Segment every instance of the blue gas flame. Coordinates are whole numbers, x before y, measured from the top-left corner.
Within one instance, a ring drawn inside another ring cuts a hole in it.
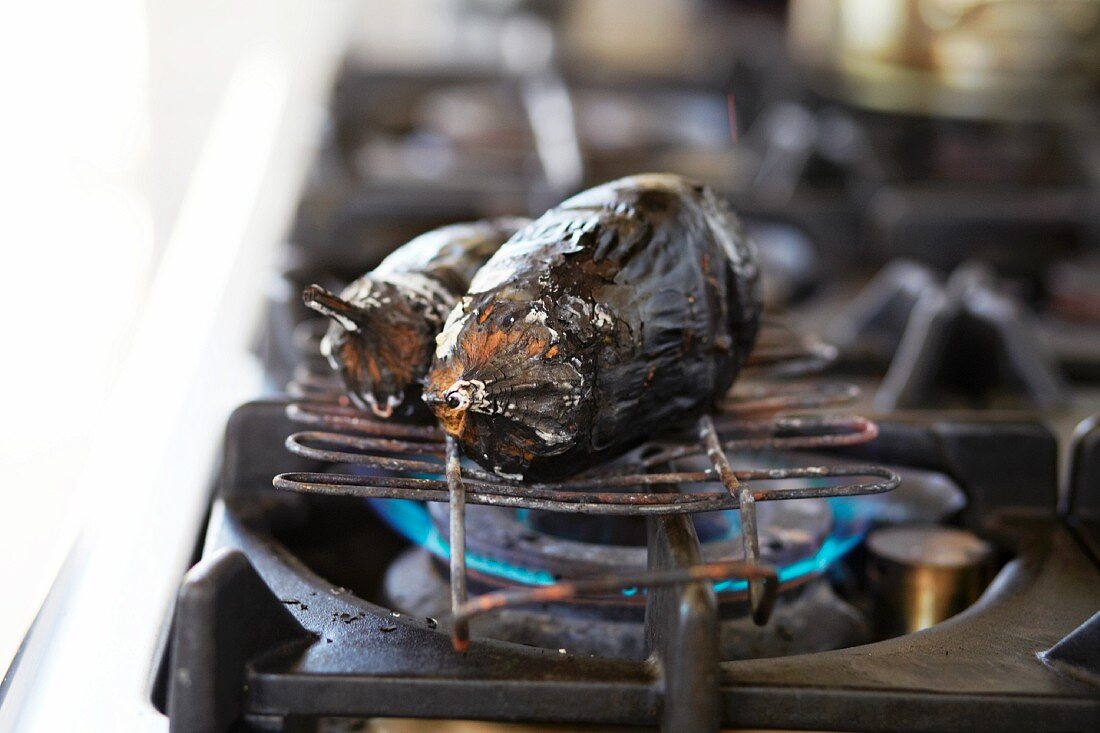
[[[833,530],[814,554],[778,569],[779,581],[785,583],[823,573],[861,543],[870,523],[867,518],[850,499],[834,498],[827,499],[834,518]],[[389,526],[409,541],[423,547],[439,559],[450,560],[449,542],[438,532],[423,502],[397,499],[369,499],[370,504]],[[516,584],[535,585],[547,585],[557,582],[549,571],[526,568],[496,559],[482,556],[467,550],[466,560],[468,568],[478,573],[503,579]],[[715,582],[715,590],[719,592],[741,591],[747,589],[747,581],[740,579]],[[637,587],[623,590],[624,595],[635,595],[640,591]],[[731,517],[734,530],[739,531],[739,517]]]
[[[390,527],[411,542],[421,546],[437,557],[446,560],[450,559],[450,547],[448,542],[437,530],[424,504],[420,502],[400,499],[367,499],[371,505]],[[529,569],[494,559],[481,556],[467,550],[466,557],[467,567],[479,573],[502,578],[515,583],[531,585],[548,585],[555,582],[552,574],[546,571]]]

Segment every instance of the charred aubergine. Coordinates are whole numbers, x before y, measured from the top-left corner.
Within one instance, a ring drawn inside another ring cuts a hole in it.
[[[562,478],[711,407],[729,388],[754,343],[762,308],[755,251],[728,205],[707,188],[676,176],[651,174],[628,177],[582,192],[534,221],[505,244],[479,272],[442,330],[423,394],[447,433],[459,440],[466,454],[499,475],[536,481]]]
[[[390,417],[396,410],[413,411],[420,403],[421,383],[431,363],[436,337],[449,314],[479,268],[499,249],[500,245],[529,221],[521,218],[502,218],[447,226],[420,235],[389,255],[377,268],[351,283],[337,296],[314,284],[303,292],[304,304],[332,319],[320,349],[341,376],[351,399],[362,409],[369,409],[382,418]]]

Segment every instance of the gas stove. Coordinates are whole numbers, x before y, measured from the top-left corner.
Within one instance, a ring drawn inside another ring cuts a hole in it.
[[[739,36],[759,36],[702,73],[615,76],[572,63],[533,69],[382,70],[346,62],[328,100],[328,119],[281,249],[252,344],[264,386],[228,418],[213,483],[173,463],[174,493],[155,493],[142,531],[90,556],[91,582],[59,585],[0,690],[0,721],[79,721],[45,698],[67,688],[88,705],[106,700],[102,680],[76,685],[99,645],[85,642],[84,667],[62,654],[38,656],[56,624],[62,639],[126,636],[126,613],[142,621],[110,670],[126,669],[133,713],[103,713],[116,729],[223,730],[346,731],[606,729],[990,730],[1095,730],[1100,723],[1100,375],[1099,318],[1088,284],[1098,246],[1096,129],[1060,121],[955,121],[861,110],[809,91],[783,57],[759,52],[782,32],[766,5]],[[618,175],[661,168],[696,176],[729,196],[761,248],[773,329],[719,414],[660,436],[571,485],[514,486],[463,463],[433,427],[373,421],[343,401],[317,348],[323,327],[300,303],[302,286],[315,282],[336,290],[416,234],[445,223],[501,214],[538,213],[573,190]],[[125,567],[160,578],[166,594],[110,612],[83,592],[77,618],[64,619],[64,601],[89,584],[122,582]],[[42,684],[43,674],[66,668],[65,683]],[[564,125],[536,123],[549,109],[561,113]],[[170,543],[174,559],[142,555]],[[66,573],[86,572],[77,552]],[[240,327],[218,343],[246,341]]]
[[[285,453],[283,443],[299,429],[285,399],[243,405],[231,419],[204,558],[185,578],[175,612],[173,645],[162,661],[156,696],[176,730],[220,730],[242,717],[263,728],[301,719],[407,717],[646,725],[661,723],[668,730],[709,730],[717,727],[853,729],[1086,730],[1097,721],[1094,658],[1080,653],[1095,644],[1095,614],[1100,598],[1090,503],[1098,428],[1083,429],[1077,443],[1071,516],[1063,520],[1057,510],[1057,445],[1050,431],[1034,420],[935,416],[880,422],[878,439],[847,451],[850,458],[924,469],[901,476],[909,494],[858,499],[844,514],[815,499],[760,504],[762,559],[780,565],[783,587],[770,622],[754,627],[744,589],[699,582],[594,597],[587,603],[540,602],[475,619],[469,650],[458,654],[448,640],[447,514],[406,499],[374,499],[272,489],[272,476],[313,472],[331,464]],[[677,513],[629,521],[568,522],[559,514],[471,505],[467,518],[467,559],[472,597],[495,589],[606,575],[608,567],[669,569],[741,554],[729,545],[729,517],[709,512],[693,523]],[[975,604],[959,615],[913,634],[876,624],[874,596],[894,597],[882,563],[914,564],[913,552],[950,553],[951,541],[939,533],[929,546],[908,537],[897,550],[841,547],[862,512],[888,525],[947,520],[985,547],[977,556],[961,549],[957,569],[988,561],[1000,571]]]
[[[804,465],[872,464],[900,474],[900,488],[884,495],[759,503],[757,561],[777,569],[778,591],[767,624],[757,626],[750,580],[726,579],[646,586],[647,575],[747,557],[737,508],[690,514],[585,515],[467,489],[460,558],[451,552],[455,510],[444,479],[443,446],[430,428],[378,426],[341,403],[316,352],[321,326],[299,307],[296,295],[307,282],[345,283],[411,234],[444,221],[540,208],[555,191],[538,172],[538,129],[528,126],[523,84],[510,79],[376,75],[348,71],[337,88],[330,144],[304,197],[262,349],[272,386],[291,385],[291,397],[244,405],[229,423],[224,467],[202,561],[184,580],[175,616],[175,643],[163,658],[158,700],[181,731],[215,728],[241,718],[276,728],[305,720],[321,729],[354,720],[465,719],[596,725],[657,725],[679,731],[737,728],[908,730],[1089,729],[1099,720],[1092,666],[1064,650],[1092,644],[1100,601],[1097,559],[1068,510],[1059,485],[1059,461],[1071,440],[1065,425],[1100,405],[1094,390],[1062,381],[1058,356],[1017,359],[1039,337],[1023,326],[996,329],[1044,301],[1027,276],[1087,245],[1091,214],[1074,206],[1037,219],[1060,238],[1058,247],[994,246],[996,275],[967,265],[945,286],[939,269],[984,256],[1002,228],[1020,233],[1018,206],[1011,221],[973,203],[1014,176],[1025,193],[1040,185],[1084,191],[1085,176],[1049,155],[1050,130],[997,128],[991,139],[972,126],[899,121],[847,112],[811,99],[768,101],[738,113],[747,130],[738,154],[731,154],[726,91],[700,84],[668,94],[691,112],[695,138],[644,123],[637,104],[653,90],[576,84],[574,143],[585,166],[580,179],[720,152],[721,176],[695,171],[735,199],[771,263],[768,295],[794,325],[846,334],[834,372],[760,387],[856,397],[831,380],[844,375],[865,387],[852,410],[937,406],[925,413],[873,412],[875,438],[800,454],[763,442],[729,454],[737,470],[781,471]],[[864,296],[830,293],[826,280],[862,288],[874,266],[900,254],[928,262],[900,288],[872,282]],[[599,104],[640,122],[628,139],[609,142],[585,121],[610,113]],[[939,307],[956,349],[919,324],[934,295],[956,305]],[[858,196],[868,191],[899,203],[905,214],[886,227],[876,206],[861,212]],[[797,162],[774,139],[792,118],[809,124],[796,138],[809,146]],[[982,357],[1003,365],[960,386],[943,376]],[[476,609],[468,619],[454,616],[456,569]],[[930,243],[949,235],[962,244],[946,259],[928,260]],[[756,147],[765,186],[742,170],[744,152]],[[1083,426],[1076,440],[1076,475],[1092,440]],[[994,221],[954,219],[942,200]],[[707,459],[679,457],[675,469],[706,471]],[[213,680],[200,688],[179,682],[179,669]],[[970,173],[989,169],[966,155],[1004,165],[996,176]],[[577,589],[616,578],[638,585]],[[474,130],[456,125],[469,117],[493,121]],[[793,400],[787,410],[837,405]],[[878,358],[868,359],[868,336],[877,338]],[[860,232],[845,249],[838,231]],[[461,653],[447,640],[463,628]],[[989,317],[989,302],[1002,303],[1003,314]],[[1074,393],[1077,409],[1056,411]],[[911,354],[892,358],[905,338]],[[942,203],[910,205],[928,194]],[[1056,413],[1061,434],[1046,425]],[[468,173],[493,171],[487,182]],[[1077,478],[1075,494],[1091,490]]]

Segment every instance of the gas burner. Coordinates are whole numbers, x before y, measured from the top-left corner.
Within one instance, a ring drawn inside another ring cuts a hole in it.
[[[499,507],[473,506],[467,510],[467,546],[470,553],[486,560],[481,568],[470,566],[489,585],[510,580],[508,576],[528,573],[542,581],[573,580],[594,575],[644,570],[646,563],[644,518],[636,516],[596,517],[583,515],[567,516],[548,511],[514,510]],[[830,536],[836,533],[833,514],[824,500],[810,499],[800,502],[770,503],[759,507],[761,562],[779,567],[807,561],[816,555]],[[743,559],[743,545],[737,511],[727,510],[695,515],[693,520],[704,560]],[[434,504],[427,508],[425,522],[446,541],[449,518],[444,505]],[[378,503],[379,514],[402,531],[390,505]]]
[[[773,623],[761,630],[750,621],[744,581],[720,581],[722,657],[771,656],[848,646],[868,638],[865,624],[855,610],[835,596],[827,582],[813,582],[859,540],[861,522],[838,522],[825,500],[809,500],[761,504],[759,513],[761,562],[780,568],[781,589]],[[594,517],[471,505],[466,514],[467,567],[471,589],[484,592],[516,584],[539,585],[645,571],[647,560],[645,520],[641,517]],[[607,656],[640,659],[644,654],[644,589],[630,587],[615,595],[532,608],[512,609],[477,620],[471,631],[478,636]],[[449,514],[443,504],[422,505],[400,500],[371,500],[372,506],[389,525],[414,544],[386,571],[385,592],[393,607],[415,615],[445,617],[449,612],[449,585],[444,567],[448,551]],[[741,559],[744,555],[738,512],[726,511],[693,515],[703,562]],[[816,619],[812,629],[791,630],[806,626],[806,619]]]
[[[983,259],[1012,274],[1032,277],[1053,262],[1097,244],[1095,188],[1094,136],[1063,124],[956,121],[864,112],[813,98],[798,100],[797,96],[775,99],[763,110],[745,138],[744,145],[758,161],[752,183],[734,196],[739,209],[765,218],[788,222],[811,234],[826,270],[844,272],[879,265],[898,257],[910,258],[947,271],[969,260]]]
[[[867,622],[858,610],[840,598],[824,577],[814,575],[782,590],[766,627],[754,624],[744,594],[731,593],[719,583],[719,659],[750,659],[776,657],[850,647],[872,640]],[[575,654],[643,661],[647,654],[644,619],[647,596],[636,587],[598,602],[543,603],[505,609],[471,619],[471,633],[475,638],[492,639],[553,650],[562,649]],[[396,558],[385,575],[385,604],[409,615],[444,619],[450,611],[450,588],[445,565],[425,548],[409,548]],[[495,583],[482,587],[479,575],[470,574],[470,586],[476,593],[496,587]]]
[[[916,303],[895,357],[876,398],[876,405],[881,409],[937,405],[951,399],[967,401],[967,406],[984,406],[1004,395],[1019,396],[1039,407],[1052,407],[1065,404],[1068,398],[1068,388],[1053,358],[1037,338],[1034,325],[1021,303],[1000,291],[992,271],[984,265],[974,263],[956,269],[944,288],[928,288]]]
[[[449,608],[445,570],[427,549],[405,543],[361,499],[272,491],[272,471],[315,472],[332,464],[284,452],[281,444],[298,426],[288,418],[286,401],[246,404],[230,420],[223,468],[203,561],[186,576],[175,612],[172,651],[164,658],[158,695],[177,731],[218,730],[242,719],[277,727],[288,718],[393,716],[569,722],[589,724],[664,724],[666,731],[709,731],[728,727],[846,728],[855,720],[882,721],[893,729],[1090,729],[1100,718],[1093,685],[1079,675],[1082,632],[1071,636],[1100,606],[1100,569],[1056,515],[1056,451],[1052,435],[1036,422],[941,420],[881,423],[877,441],[845,449],[857,458],[922,467],[951,476],[966,495],[960,525],[994,544],[998,564],[1013,556],[981,599],[965,613],[913,635],[815,655],[813,636],[853,633],[852,644],[866,637],[864,607],[858,600],[838,607],[828,595],[858,598],[870,591],[860,551],[833,565],[838,572],[780,593],[770,624],[761,630],[745,617],[746,601],[722,604],[712,582],[692,580],[687,568],[703,561],[695,527],[682,515],[647,518],[647,579],[672,581],[644,593],[644,609],[622,609],[618,617],[595,604],[575,604],[547,598],[558,584],[506,590],[532,606],[502,605],[491,614],[469,615],[473,640],[464,655],[453,652],[446,617],[404,611],[387,600],[385,575],[393,564],[422,574],[425,603]],[[1095,430],[1082,432],[1073,505],[1087,529],[1088,493]],[[620,599],[620,588],[574,582],[581,596]],[[552,647],[561,637],[550,618],[581,628],[566,646]],[[588,644],[613,630],[626,632],[596,652]],[[472,578],[475,601],[499,596]],[[838,611],[841,624],[821,608]],[[533,521],[547,535],[555,529]],[[603,653],[616,642],[618,655]],[[735,647],[736,659],[721,660]]]
[[[1044,408],[1066,404],[1068,389],[1055,354],[1046,349],[1042,322],[983,263],[970,263],[956,269],[944,284],[929,268],[905,261],[896,261],[880,272],[845,311],[833,321],[829,329],[851,360],[860,358],[890,362],[875,403],[880,410],[955,405],[969,408],[1026,404]]]

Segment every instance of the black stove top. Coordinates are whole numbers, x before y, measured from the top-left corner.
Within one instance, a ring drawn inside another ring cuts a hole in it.
[[[241,718],[266,727],[319,717],[404,716],[615,724],[663,724],[667,730],[709,730],[716,726],[880,730],[1087,730],[1100,719],[1094,684],[1095,659],[1073,654],[1072,633],[1094,640],[1096,619],[1082,626],[1100,606],[1100,576],[1092,504],[1098,428],[1084,431],[1078,443],[1071,516],[1057,513],[1056,442],[1049,431],[1033,421],[926,419],[881,422],[878,440],[848,451],[878,462],[925,467],[950,477],[966,496],[958,524],[993,540],[1004,566],[979,601],[966,612],[927,630],[866,645],[868,631],[854,607],[838,615],[836,591],[865,558],[844,560],[832,585],[802,584],[772,621],[774,628],[737,638],[738,601],[730,609],[708,582],[652,589],[632,612],[575,611],[564,618],[583,632],[570,636],[534,621],[512,618],[512,629],[476,630],[467,653],[452,650],[445,617],[405,611],[416,588],[393,592],[388,574],[398,571],[428,596],[433,564],[359,498],[285,493],[272,488],[271,476],[287,470],[318,470],[318,463],[287,454],[281,444],[295,429],[282,400],[243,405],[229,422],[224,463],[203,559],[186,577],[176,606],[172,647],[162,662],[160,697],[174,730],[215,730]],[[645,519],[646,563],[651,568],[674,568],[698,561],[708,544],[684,514]],[[637,647],[625,640],[609,651],[606,637],[588,648],[584,631],[615,626],[638,629]],[[823,633],[839,650],[819,651],[812,647]],[[532,613],[562,620],[549,604]]]

